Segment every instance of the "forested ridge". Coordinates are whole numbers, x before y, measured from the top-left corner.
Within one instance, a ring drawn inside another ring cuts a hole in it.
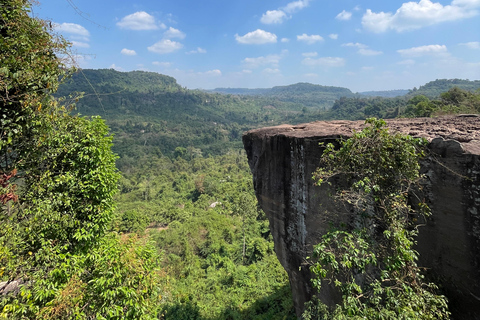
[[[0,318],[7,319],[295,319],[287,275],[276,258],[267,219],[258,207],[252,186],[252,177],[241,144],[241,133],[253,128],[287,122],[296,123],[325,119],[361,119],[370,116],[430,116],[436,113],[479,112],[479,93],[456,88],[435,97],[417,96],[410,98],[360,98],[347,89],[306,84],[272,88],[268,94],[245,95],[212,93],[182,88],[173,77],[140,71],[124,73],[111,70],[74,70],[64,59],[69,56],[69,45],[63,38],[54,36],[51,24],[29,16],[30,1],[25,0],[8,0],[6,5],[0,6],[2,35],[0,77],[1,91],[0,110],[0,223]]]
[[[73,74],[71,79],[60,86],[56,95],[60,97],[76,97],[75,92],[83,92],[83,97],[76,102],[74,113],[85,115],[99,115],[105,118],[115,136],[114,151],[122,156],[127,153],[130,157],[147,153],[160,154],[172,157],[177,147],[194,149],[204,155],[220,155],[231,148],[241,148],[240,138],[243,132],[254,128],[289,123],[293,124],[318,120],[328,120],[339,119],[358,120],[370,117],[385,118],[421,116],[444,113],[472,112],[475,98],[470,97],[480,86],[480,81],[458,80],[436,80],[409,92],[407,96],[392,97],[366,97],[354,94],[346,88],[322,86],[305,83],[276,87],[269,89],[250,89],[255,94],[244,94],[251,91],[241,89],[215,89],[221,92],[239,92],[235,94],[228,93],[224,94],[184,89],[172,77],[144,71],[120,72],[110,69],[95,70],[83,69]],[[444,98],[448,90],[459,96],[461,100]],[[424,110],[416,110],[417,104],[422,101]],[[447,105],[454,109],[448,110]]]

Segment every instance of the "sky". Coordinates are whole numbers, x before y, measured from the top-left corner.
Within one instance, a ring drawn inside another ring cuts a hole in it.
[[[436,79],[480,79],[480,0],[421,0],[417,1],[375,0],[197,0],[40,0],[40,4],[33,7],[33,16],[52,21],[56,31],[71,42],[78,66],[82,68],[95,69],[112,68],[119,71],[142,70],[156,72],[174,77],[181,86],[191,89],[211,89],[220,87],[241,88],[266,88],[303,82],[348,88],[354,92],[377,90],[411,89]]]

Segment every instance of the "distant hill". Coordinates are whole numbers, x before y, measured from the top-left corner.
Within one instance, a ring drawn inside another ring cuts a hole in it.
[[[156,73],[140,71],[122,72],[115,71],[114,69],[101,69],[97,70],[87,69],[81,69],[69,80],[59,88],[58,95],[62,95],[73,90],[80,92],[89,92],[93,93],[92,85],[94,84],[94,88],[97,93],[111,93],[123,90],[142,92],[143,93],[151,91],[162,91],[175,92],[183,89],[178,85],[176,79],[172,77]]]
[[[252,96],[253,95],[274,98],[280,101],[300,104],[304,107],[326,110],[332,107],[335,101],[343,97],[354,97],[355,95],[351,90],[342,87],[326,86],[318,85],[307,83],[299,83],[285,86],[276,86],[272,88],[259,88],[255,89],[235,88],[218,88],[211,91],[225,94],[248,95]]]
[[[392,98],[397,97],[403,96],[409,93],[410,91],[411,90],[402,89],[397,89],[399,90],[378,91],[372,91],[360,92],[359,94],[363,96],[376,97]]]
[[[404,109],[409,99],[418,94],[436,96],[454,86],[473,90],[480,87],[480,81],[456,80],[438,80],[430,82],[416,90],[411,90],[407,96],[393,98],[381,97],[362,97],[345,88],[324,86],[305,83],[299,83],[287,86],[279,86],[267,89],[215,89],[220,93],[186,89],[179,85],[174,78],[156,73],[139,71],[119,72],[112,69],[93,70],[83,69],[78,72],[68,81],[60,86],[57,96],[67,97],[74,92],[85,92],[84,97],[77,102],[75,112],[88,116],[99,115],[104,118],[114,134],[114,149],[121,157],[134,159],[140,153],[155,155],[161,154],[173,156],[177,147],[197,149],[204,154],[220,154],[233,147],[240,148],[242,132],[255,128],[287,123],[293,124],[328,119],[363,119],[370,116],[381,117],[395,117]],[[253,94],[240,94],[247,91]]]
[[[56,96],[66,97],[75,92],[84,92],[84,97],[77,102],[74,112],[88,116],[99,115],[106,120],[115,135],[114,151],[122,156],[129,155],[133,158],[135,153],[144,152],[158,154],[173,155],[177,147],[194,147],[201,150],[204,154],[220,154],[234,146],[240,148],[242,132],[257,127],[274,125],[285,122],[305,121],[307,115],[302,104],[279,101],[273,97],[261,96],[255,97],[203,92],[199,90],[190,90],[180,87],[174,78],[156,73],[139,71],[119,72],[112,69],[91,70],[83,69],[74,74],[70,80],[60,86]]]
[[[411,89],[407,95],[410,98],[417,95],[423,95],[429,98],[438,98],[441,93],[445,92],[454,87],[473,92],[480,89],[480,80],[474,80],[474,81],[459,79],[437,79],[417,88]]]

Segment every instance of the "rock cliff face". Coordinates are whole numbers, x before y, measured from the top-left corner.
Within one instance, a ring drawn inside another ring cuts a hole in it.
[[[431,153],[422,163],[422,171],[425,175],[424,194],[433,214],[421,229],[418,239],[419,265],[426,268],[428,276],[442,287],[449,300],[454,319],[480,319],[480,117],[464,115],[444,118],[398,119],[386,121],[391,132],[398,132],[428,139]],[[314,186],[312,174],[318,166],[323,149],[319,146],[319,142],[335,142],[338,138],[349,138],[353,131],[363,129],[363,121],[332,121],[295,125],[285,125],[249,131],[242,137],[253,175],[255,191],[260,205],[268,217],[277,255],[289,276],[297,315],[301,315],[304,302],[309,301],[314,293],[310,280],[311,275],[305,263],[313,247],[332,224],[348,223],[352,220],[351,213],[344,207],[333,202],[326,187]],[[322,285],[322,291],[317,295],[327,304],[334,305],[340,298],[333,288]]]

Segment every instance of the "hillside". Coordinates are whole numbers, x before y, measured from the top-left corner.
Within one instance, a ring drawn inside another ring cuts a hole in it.
[[[410,92],[406,95],[410,98],[417,95],[423,95],[429,98],[439,98],[440,94],[449,90],[454,87],[473,92],[480,89],[480,80],[474,80],[474,81],[459,79],[436,79],[438,80],[428,82],[428,83],[418,88],[419,89],[415,88],[409,91]]]
[[[340,87],[318,85],[307,83],[299,83],[285,86],[278,86],[271,88],[258,88],[254,89],[236,88],[218,88],[211,91],[225,94],[248,95],[261,96],[274,98],[280,101],[298,104],[302,104],[303,107],[314,108],[325,110],[330,109],[335,101],[336,100],[343,97],[351,97],[356,96],[349,89]]]
[[[173,78],[155,73],[138,71],[128,72],[120,72],[110,69],[101,70],[81,70],[73,75],[72,79],[61,85],[56,95],[61,97],[70,95],[75,92],[84,92],[83,98],[79,99],[73,112],[88,116],[99,115],[105,119],[115,135],[114,150],[121,155],[148,152],[158,154],[172,155],[177,147],[195,147],[205,154],[220,154],[234,146],[240,148],[240,140],[242,132],[255,127],[276,124],[296,116],[302,115],[302,105],[280,101],[266,97],[249,97],[215,93],[209,93],[198,90],[190,90],[180,87]]]
[[[454,86],[458,86],[471,90],[480,87],[480,81],[456,80],[438,80],[430,82],[405,96],[393,98],[385,97],[362,97],[345,88],[299,83],[287,86],[279,86],[267,89],[215,89],[224,93],[189,90],[180,86],[174,78],[156,73],[139,71],[127,72],[119,72],[112,69],[101,70],[80,70],[68,81],[61,86],[56,96],[68,96],[77,91],[84,92],[84,97],[77,102],[74,112],[84,115],[100,115],[105,119],[115,135],[114,151],[122,157],[126,155],[133,158],[149,154],[173,156],[177,147],[198,151],[204,155],[214,155],[223,154],[231,148],[241,148],[241,133],[253,128],[276,125],[282,123],[302,123],[316,120],[341,119],[364,119],[372,116],[386,118],[396,117],[406,108],[410,99],[417,95],[436,96]],[[399,93],[398,91],[383,92],[384,95]]]

